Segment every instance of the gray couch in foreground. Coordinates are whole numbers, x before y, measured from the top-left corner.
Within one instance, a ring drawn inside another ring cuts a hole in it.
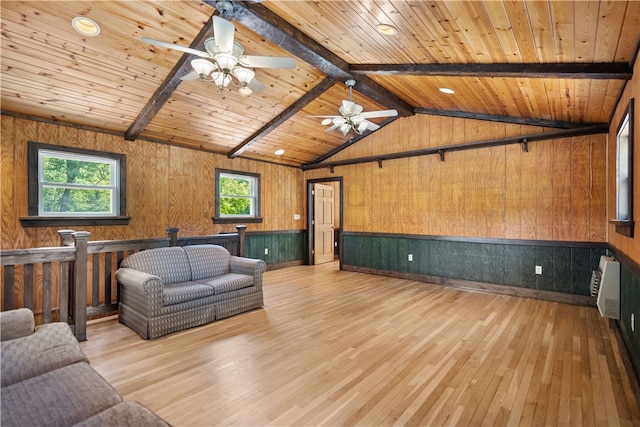
[[[20,426],[169,426],[166,422],[144,406],[134,401],[124,401],[115,389],[92,367],[67,323],[52,323],[35,327],[33,313],[28,309],[19,309],[0,313],[1,402],[0,423],[3,427]]]
[[[204,324],[263,306],[262,274],[266,269],[265,261],[233,256],[224,247],[216,245],[191,245],[193,246],[159,248],[140,251],[125,258],[115,274],[120,287],[119,321],[133,329],[144,339],[152,339],[166,334]]]

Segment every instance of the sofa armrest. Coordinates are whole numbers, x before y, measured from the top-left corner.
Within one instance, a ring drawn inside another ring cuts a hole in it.
[[[163,295],[164,281],[157,276],[153,275],[131,268],[121,268],[116,271],[116,279],[120,285],[121,296],[120,296],[121,302],[142,314],[151,317],[157,315],[163,306]]]
[[[24,308],[0,312],[0,341],[5,341],[30,335],[34,333],[35,329],[35,322],[33,313],[30,309]]]
[[[236,256],[230,256],[230,273],[243,274],[254,276],[257,274],[262,274],[266,269],[266,263],[262,260],[249,258],[245,258]]]
[[[254,285],[257,289],[262,289],[262,276],[266,268],[266,264],[263,260],[234,256],[230,256],[230,272],[232,273],[249,275],[253,277]]]

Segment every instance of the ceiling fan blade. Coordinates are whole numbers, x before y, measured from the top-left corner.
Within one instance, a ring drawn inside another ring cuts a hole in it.
[[[261,91],[265,89],[265,85],[254,78],[248,83],[247,87],[253,91],[253,92],[257,92]]]
[[[333,125],[325,129],[325,132],[329,132],[334,130],[338,127],[335,125]]]
[[[328,115],[308,115],[304,117],[307,118],[329,118],[333,119],[334,118],[338,118],[342,116]]]
[[[398,114],[397,110],[393,109],[389,110],[384,110],[365,112],[361,114],[363,117],[368,118],[373,118],[386,117],[397,116]]]
[[[380,128],[380,126],[375,123],[368,121],[365,120],[366,124],[367,124],[366,129],[372,131],[374,131]]]
[[[351,116],[358,115],[362,112],[363,108],[362,106],[351,101],[344,100],[343,99],[342,104],[339,108],[340,113],[344,116]]]
[[[209,54],[205,52],[187,47],[182,46],[171,43],[156,40],[144,37],[142,37],[141,40],[152,45],[158,46],[180,51],[186,53],[198,56],[203,58],[207,58],[211,59],[214,57]]]
[[[296,67],[294,58],[284,57],[258,56],[251,56],[243,56],[239,58],[239,63],[245,67],[258,68],[268,68],[289,69],[293,69]]]
[[[222,52],[231,54],[233,53],[235,28],[233,24],[225,19],[216,15],[212,17],[213,21],[213,27],[216,49],[216,53],[222,53]]]
[[[332,123],[333,122],[333,118],[327,117],[329,118],[324,118],[321,122],[322,125],[326,126]]]
[[[181,80],[186,81],[190,81],[198,79],[199,77],[198,73],[195,71],[193,71],[181,77]]]

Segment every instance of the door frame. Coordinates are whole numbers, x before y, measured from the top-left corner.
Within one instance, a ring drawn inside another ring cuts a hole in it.
[[[314,265],[315,257],[313,253],[314,251],[314,236],[315,228],[313,222],[315,215],[315,198],[313,194],[313,185],[317,183],[339,182],[339,189],[338,196],[334,201],[335,203],[339,203],[339,230],[337,242],[338,242],[338,250],[340,269],[342,269],[343,249],[342,251],[343,239],[342,240],[343,232],[343,176],[332,177],[313,179],[307,180],[307,265]]]

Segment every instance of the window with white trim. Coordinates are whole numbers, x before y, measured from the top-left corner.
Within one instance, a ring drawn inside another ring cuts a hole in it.
[[[43,221],[50,219],[71,220],[80,218],[91,222],[85,221],[85,225],[115,225],[128,220],[125,216],[125,198],[126,182],[124,177],[125,171],[125,156],[120,154],[31,142],[29,146],[29,217],[22,219],[23,225],[30,226],[46,225]],[[109,222],[100,222],[104,218]]]
[[[117,216],[119,211],[119,175],[118,162],[114,159],[95,156],[49,150],[39,150],[38,155],[39,210],[38,215],[43,216],[73,216],[82,215]]]
[[[221,169],[216,169],[216,222],[224,222],[220,220],[241,220],[245,222],[261,221],[260,214],[260,175],[251,173],[233,171]]]

